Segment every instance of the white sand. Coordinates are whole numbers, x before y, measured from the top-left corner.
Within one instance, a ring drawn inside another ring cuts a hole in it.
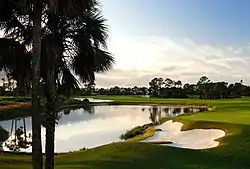
[[[162,131],[156,131],[154,135],[155,136],[153,136],[142,141],[143,142],[151,142],[166,141],[170,141],[174,143],[170,144],[161,144],[164,145],[175,147],[193,149],[206,149],[215,147],[219,145],[219,142],[214,140],[225,136],[225,132],[223,130],[215,129],[197,129],[185,131],[181,131],[183,124],[179,122],[174,122],[170,120],[156,127],[156,129],[162,129]]]

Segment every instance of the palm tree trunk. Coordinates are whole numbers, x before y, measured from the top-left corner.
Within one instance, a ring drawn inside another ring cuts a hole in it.
[[[47,119],[47,123],[48,125],[46,127],[46,149],[45,153],[46,159],[46,163],[45,165],[46,169],[54,169],[54,141],[55,135],[54,137],[55,129],[55,116],[54,112],[50,112],[46,115],[48,116]]]
[[[33,169],[42,169],[43,163],[42,157],[41,136],[41,130],[40,109],[40,105],[39,90],[40,70],[40,65],[41,45],[41,23],[42,7],[39,0],[36,0],[34,6],[33,27],[33,40],[34,40],[33,44],[33,48],[32,69],[32,101],[33,111],[34,111],[32,115],[32,161]]]
[[[45,153],[46,159],[46,169],[54,169],[54,153],[55,127],[55,103],[56,85],[55,66],[55,58],[56,56],[52,54],[49,58],[47,58],[48,63],[47,63],[49,68],[47,72],[46,79],[46,90],[47,104],[46,123],[47,121],[46,130],[46,149]]]

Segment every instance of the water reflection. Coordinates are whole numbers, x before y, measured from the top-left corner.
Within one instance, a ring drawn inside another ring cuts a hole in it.
[[[157,106],[151,106],[153,107],[149,109],[150,113],[150,120],[153,122],[151,123],[158,124],[159,120],[160,122],[161,116],[161,107]]]
[[[153,123],[158,124],[161,118],[168,117],[173,117],[185,113],[198,112],[200,109],[195,108],[166,106],[141,106],[122,105],[118,106],[89,106],[72,110],[66,109],[59,113],[58,112],[57,119],[58,123],[56,126],[55,140],[56,144],[55,149],[56,152],[66,152],[80,149],[85,147],[90,148],[114,142],[120,141],[119,136],[123,133],[130,129],[139,125],[143,125],[147,123]],[[11,121],[4,121],[0,123],[7,132],[11,127]],[[26,128],[27,132],[31,132],[31,118],[26,118]],[[43,150],[44,152],[45,138],[45,129],[46,128],[42,127],[42,138]],[[31,151],[31,147],[24,150],[27,151]],[[6,146],[4,150],[7,150]]]
[[[9,132],[0,125],[0,151],[4,150],[2,148],[2,143],[7,140],[9,136]]]
[[[26,119],[24,118],[20,119],[17,119],[11,120],[11,128],[8,136],[5,140],[4,142],[4,146],[8,148],[11,151],[19,151],[22,149],[26,149],[30,147],[31,145],[31,133],[27,133],[26,130]]]
[[[190,107],[172,107],[160,106],[156,106],[154,105],[148,109],[150,113],[150,118],[152,122],[152,123],[156,124],[159,123],[162,118],[171,117],[175,117],[184,114],[191,113],[195,113],[204,111],[208,110],[206,108]]]
[[[69,115],[70,113],[70,109],[66,109],[62,111],[64,114],[65,115]]]

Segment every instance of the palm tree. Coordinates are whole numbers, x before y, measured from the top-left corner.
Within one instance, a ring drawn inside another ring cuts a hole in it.
[[[92,8],[82,12],[76,17],[71,17],[56,15],[48,15],[48,25],[44,28],[45,34],[43,40],[43,52],[42,56],[46,65],[42,71],[42,75],[45,80],[47,104],[46,133],[46,166],[53,166],[54,152],[54,143],[55,121],[55,109],[56,87],[66,83],[67,80],[75,81],[74,86],[78,84],[76,78],[67,78],[72,77],[71,71],[78,76],[80,81],[84,83],[87,82],[93,82],[95,79],[95,73],[109,70],[114,60],[110,53],[106,52],[107,28],[105,24],[105,20],[94,5]]]
[[[40,0],[35,0],[31,1],[23,0],[15,1],[17,0],[2,0],[0,6],[0,28],[5,30],[5,34],[10,38],[21,40],[25,40],[29,39],[29,43],[33,39],[33,46],[32,69],[32,105],[35,113],[32,114],[32,160],[33,168],[42,169],[42,159],[41,138],[41,132],[40,117],[39,108],[40,104],[38,92],[39,86],[39,79],[40,74],[39,73],[40,67],[41,43],[41,26],[42,8],[42,4]],[[26,26],[22,25],[20,20],[28,22],[28,23],[33,22],[33,38],[31,32],[32,26],[28,25],[29,27],[28,32],[23,31]],[[32,5],[33,7],[33,15],[32,12]],[[26,37],[24,37],[24,32],[25,34]]]
[[[93,2],[87,7],[86,2],[91,2],[89,1],[73,2],[72,4],[64,5],[73,1],[67,0],[63,1],[49,1],[47,8],[43,9],[44,26],[42,28],[41,51],[41,64],[43,65],[41,68],[41,78],[45,81],[47,105],[46,122],[46,168],[54,168],[54,142],[55,120],[55,106],[56,90],[64,85],[69,88],[75,88],[80,84],[73,74],[73,73],[79,77],[79,81],[86,82],[91,82],[95,80],[95,73],[106,71],[110,69],[114,61],[114,60],[110,53],[106,52],[107,28],[105,21],[95,3]],[[27,45],[32,44],[30,39],[31,35],[31,30],[32,24],[28,21],[22,22],[17,19],[15,19],[14,25],[3,25],[12,31],[7,32],[7,36],[14,38],[12,39],[18,38],[23,40],[19,45]],[[32,79],[32,87],[37,86],[36,82],[40,80],[40,78]],[[38,56],[38,47],[36,48],[33,44],[33,55],[35,52]],[[32,62],[33,71],[34,69],[34,64],[39,63],[39,57],[37,62]],[[39,77],[39,68],[32,75],[38,73],[36,77]],[[33,94],[38,92],[33,90]],[[17,33],[15,28],[18,28]],[[36,42],[34,37],[34,44]],[[18,66],[14,64],[13,67]],[[39,102],[39,97],[37,101]]]
[[[42,8],[42,4],[40,0],[35,0],[33,6],[34,4],[33,19],[33,35],[32,33],[33,39],[32,47],[33,51],[32,64],[32,104],[33,108],[36,113],[32,113],[32,157],[33,167],[34,169],[39,168],[37,169],[42,169],[43,163],[42,155],[41,154],[42,150],[41,143],[41,129],[40,108],[40,101],[39,88],[40,72],[40,68],[41,46],[41,30]]]

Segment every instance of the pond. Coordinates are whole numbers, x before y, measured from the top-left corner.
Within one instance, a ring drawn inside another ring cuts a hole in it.
[[[55,152],[65,152],[78,150],[84,148],[91,148],[96,147],[102,145],[120,141],[120,135],[130,129],[136,126],[141,125],[152,122],[157,123],[161,118],[178,116],[178,115],[186,113],[193,113],[201,111],[201,109],[188,107],[160,106],[129,105],[115,105],[107,106],[101,105],[103,106],[92,106],[87,109],[79,109],[61,112],[58,115],[58,124],[56,125],[55,142]],[[4,129],[10,132],[12,125],[12,120],[8,121],[4,121],[0,122],[0,126]],[[25,123],[27,134],[31,132],[31,118],[29,117],[25,119]],[[42,138],[43,150],[44,152],[45,128],[42,127]],[[17,120],[17,126],[23,126],[23,119]],[[31,152],[31,147],[28,148],[21,151]],[[4,151],[8,151],[7,147],[3,146]]]

